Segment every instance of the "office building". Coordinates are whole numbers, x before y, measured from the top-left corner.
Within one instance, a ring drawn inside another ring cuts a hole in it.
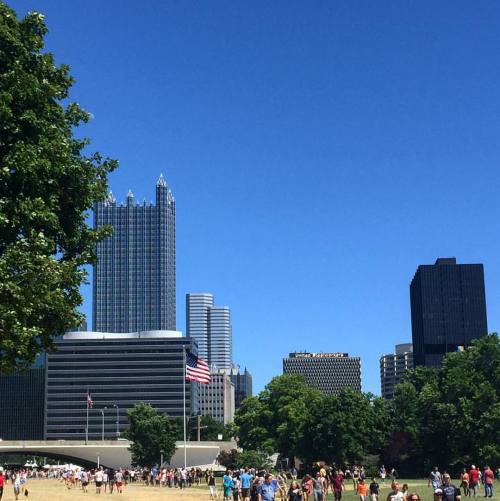
[[[235,409],[238,409],[245,398],[252,396],[252,376],[250,372],[245,368],[243,373],[240,373],[240,369],[238,365],[234,365],[228,373],[234,386],[235,390]]]
[[[195,339],[198,345],[198,355],[209,363],[208,325],[209,327],[208,315],[208,311],[214,304],[214,299],[212,294],[206,293],[186,294],[186,329],[188,337]]]
[[[231,323],[230,308],[226,306],[215,306],[213,295],[208,293],[191,293],[186,295],[186,314],[187,336],[196,340],[200,348],[198,353],[209,365],[214,367],[218,370],[230,370],[232,366],[232,328]]]
[[[411,343],[397,344],[395,348],[395,353],[391,354],[383,355],[380,360],[381,389],[382,397],[388,399],[392,399],[396,385],[402,381],[407,370],[413,369],[413,348]]]
[[[472,341],[487,334],[486,302],[485,297],[484,272],[482,264],[456,264],[456,258],[438,258],[434,265],[419,265],[410,286],[413,352],[415,366],[439,367],[445,354],[466,348]]]
[[[196,355],[196,341],[185,338],[179,331],[146,331],[133,333],[72,332],[65,335],[56,342],[57,351],[47,355],[45,439],[85,440],[87,398],[87,390],[94,404],[89,413],[89,440],[102,439],[102,421],[104,416],[104,436],[110,439],[117,437],[117,428],[120,433],[128,427],[127,411],[139,402],[149,403],[156,409],[172,418],[183,417],[183,390],[184,378],[183,349],[185,345]],[[186,382],[186,415],[198,413],[198,384]]]
[[[344,388],[351,388],[357,391],[361,391],[361,366],[359,357],[351,357],[346,353],[317,353],[295,352],[289,354],[289,357],[283,359],[283,374],[301,374],[307,383],[317,388],[325,394],[337,394]]]
[[[45,354],[41,354],[31,368],[24,372],[18,372],[11,374],[0,374],[0,440],[44,440],[44,422],[45,402],[44,398],[45,376]]]
[[[209,415],[222,423],[226,424],[234,420],[235,406],[235,390],[230,377],[227,373],[220,371],[215,371],[211,373],[211,380],[210,384],[199,384],[199,411],[201,415]]]
[[[94,268],[93,293],[93,331],[123,333],[156,330],[175,330],[176,326],[175,201],[165,179],[161,175],[156,186],[156,204],[148,203],[136,204],[130,191],[125,204],[118,204],[111,193],[106,200],[96,204],[94,208],[94,227],[99,228],[109,224],[113,229],[113,233],[97,245],[97,263]]]

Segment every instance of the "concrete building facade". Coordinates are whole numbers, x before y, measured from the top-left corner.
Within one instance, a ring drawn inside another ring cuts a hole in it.
[[[360,358],[349,356],[348,353],[320,353],[294,352],[289,354],[289,357],[283,359],[283,374],[301,374],[307,383],[317,388],[325,394],[337,394],[344,388],[348,387],[361,392],[361,365]]]
[[[198,395],[199,403],[199,411],[201,415],[209,415],[222,423],[226,424],[234,420],[235,406],[235,388],[231,381],[231,377],[226,373],[222,371],[215,371],[211,373],[211,380],[210,384],[199,384],[199,391]]]
[[[183,417],[183,389],[184,377],[183,346],[196,353],[196,341],[185,338],[179,331],[147,331],[134,333],[73,332],[65,335],[56,342],[57,351],[47,355],[47,379],[45,391],[46,406],[45,417],[45,439],[84,440],[86,433],[87,391],[93,402],[93,407],[89,411],[89,440],[100,440],[104,429],[104,438],[114,438],[128,427],[127,411],[139,402],[149,403],[156,409],[172,418]],[[186,382],[186,415],[193,415],[198,413],[198,384]]]
[[[395,387],[402,381],[407,370],[411,370],[414,366],[413,361],[413,348],[411,343],[397,344],[395,348],[395,353],[383,355],[380,360],[381,393],[383,398],[389,399],[393,398]]]

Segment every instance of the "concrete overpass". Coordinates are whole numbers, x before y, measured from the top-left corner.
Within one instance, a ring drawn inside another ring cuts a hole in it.
[[[86,444],[82,441],[75,441],[56,440],[52,441],[0,441],[0,454],[6,454],[10,453],[32,455],[54,458],[84,466],[94,466],[98,464],[110,468],[131,467],[131,455],[128,449],[130,442],[126,440],[104,441],[90,441]],[[186,450],[188,467],[210,465],[214,463],[220,451],[236,448],[236,442],[203,441],[199,442],[188,441]],[[176,451],[169,464],[174,467],[184,466],[184,443],[180,440],[176,445]]]

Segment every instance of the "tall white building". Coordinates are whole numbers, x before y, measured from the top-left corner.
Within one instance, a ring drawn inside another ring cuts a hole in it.
[[[198,355],[204,359],[211,366],[215,366],[217,370],[229,370],[232,366],[232,330],[231,323],[230,308],[226,306],[215,306],[213,295],[209,293],[190,293],[186,295],[186,316],[187,336],[196,339],[198,346]]]
[[[395,353],[391,354],[383,355],[380,360],[381,390],[383,398],[391,399],[394,395],[395,387],[402,381],[407,370],[411,370],[414,366],[413,355],[413,347],[412,343],[397,344],[395,348]]]
[[[222,423],[226,424],[234,420],[235,408],[235,389],[230,376],[224,372],[219,371],[211,372],[211,380],[210,384],[200,384],[198,393],[199,411],[201,415],[209,415]]]
[[[209,363],[208,328],[208,310],[214,305],[214,299],[212,294],[206,293],[194,293],[186,295],[186,322],[187,336],[196,339],[198,346],[198,355]]]

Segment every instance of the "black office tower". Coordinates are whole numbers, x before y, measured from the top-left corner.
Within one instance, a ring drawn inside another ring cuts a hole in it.
[[[456,258],[439,258],[434,265],[420,265],[410,285],[411,312],[414,364],[432,367],[440,367],[445,353],[461,350],[470,345],[471,341],[487,334],[486,302],[485,297],[484,272],[482,264],[456,264]]]

